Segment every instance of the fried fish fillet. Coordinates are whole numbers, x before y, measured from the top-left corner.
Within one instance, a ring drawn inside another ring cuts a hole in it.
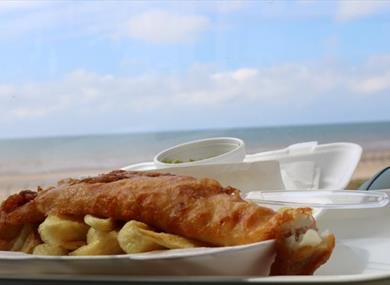
[[[243,200],[238,190],[231,187],[222,187],[217,181],[210,179],[196,179],[192,177],[158,173],[134,172],[117,170],[107,174],[85,179],[71,179],[60,182],[56,187],[36,192],[24,191],[9,197],[0,207],[0,246],[7,250],[20,229],[24,224],[40,224],[48,214],[82,217],[88,214],[99,217],[124,221],[137,220],[164,231],[218,246],[226,246],[246,244],[271,239],[277,239],[277,250],[276,267],[272,269],[275,274],[310,274],[329,258],[334,246],[334,237],[331,233],[323,237],[317,233],[315,222],[310,209],[292,209],[281,212],[277,212]],[[317,243],[300,246],[300,241],[309,228],[317,234]],[[298,259],[304,248],[308,254],[303,256],[304,260],[292,264],[288,261]]]

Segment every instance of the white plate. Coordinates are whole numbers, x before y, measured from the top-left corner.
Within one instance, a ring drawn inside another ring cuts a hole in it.
[[[274,259],[273,240],[261,242],[248,245],[227,247],[211,248],[201,248],[170,250],[138,254],[117,255],[105,256],[36,256],[28,254],[3,251],[0,251],[0,279],[2,274],[19,274],[23,275],[30,274],[96,274],[138,275],[153,276],[172,275],[176,276],[201,275],[205,276],[236,275],[255,275],[266,276]]]
[[[96,266],[107,272],[111,269],[123,275],[125,268],[129,273],[134,271],[127,258],[118,259],[110,260],[106,258],[98,258],[90,264],[88,258],[80,259],[76,262],[69,258],[10,258],[3,256],[0,260],[0,266],[1,270],[0,279],[16,281],[26,284],[30,281],[36,280],[76,281],[132,282],[139,283],[149,281],[164,281],[177,282],[190,281],[200,283],[204,281],[226,281],[260,283],[315,283],[361,284],[390,284],[390,223],[388,219],[390,215],[390,204],[384,208],[357,210],[340,210],[328,211],[320,217],[319,224],[322,229],[327,228],[335,232],[337,240],[336,248],[330,260],[318,270],[315,276],[261,277],[257,276],[247,277],[231,276],[236,264],[242,263],[242,260],[233,258],[228,251],[214,255],[198,255],[196,263],[190,264],[178,259],[167,259],[162,262],[156,262],[148,264],[144,271],[138,272],[137,276],[124,276],[115,275],[111,276],[81,275],[80,270],[87,270],[96,271]],[[191,273],[209,266],[219,266],[218,262],[222,262],[219,269],[230,273],[218,275],[216,271],[213,276],[203,277],[195,277]],[[177,271],[175,275],[160,277],[149,277],[152,273],[159,269],[164,270]],[[248,247],[241,252],[241,257],[245,259],[246,254],[251,254],[256,247],[254,244],[254,248]],[[180,267],[164,267],[164,263],[177,260]],[[54,275],[54,269],[69,273],[65,275]],[[178,276],[183,270],[188,270],[184,273],[190,276]],[[253,264],[259,264],[258,260],[252,259]],[[390,195],[390,190],[386,191]]]

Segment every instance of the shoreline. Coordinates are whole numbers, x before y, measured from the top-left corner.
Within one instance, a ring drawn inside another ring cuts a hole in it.
[[[71,177],[73,178],[91,176],[110,171],[113,168],[97,168],[93,169],[89,168],[82,169],[78,168],[79,169],[54,170],[49,172],[47,171],[43,173],[16,173],[0,174],[0,197],[6,195],[25,189],[35,190],[38,185],[44,187],[55,185],[59,180]],[[383,151],[366,151],[363,155],[352,177],[351,181],[355,182],[355,183],[363,181],[371,177],[379,171],[388,166],[390,166],[390,149]]]

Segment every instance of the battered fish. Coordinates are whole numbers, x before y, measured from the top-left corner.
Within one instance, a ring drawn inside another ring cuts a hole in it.
[[[271,272],[275,274],[311,274],[328,259],[334,247],[335,239],[331,233],[321,236],[317,233],[315,222],[310,209],[293,209],[277,212],[243,200],[238,190],[231,187],[223,187],[216,181],[208,178],[199,180],[192,177],[167,174],[123,171],[119,170],[107,174],[85,179],[71,179],[62,181],[55,187],[37,192],[23,191],[8,198],[0,207],[0,247],[8,251],[12,246],[12,240],[17,235],[22,225],[29,224],[38,225],[50,214],[78,217],[82,217],[88,214],[99,217],[124,221],[137,220],[164,231],[204,242],[216,246],[226,246],[246,244],[271,239],[277,239],[276,246],[277,258]],[[300,244],[309,228],[309,233],[315,237],[316,242]],[[307,255],[301,254],[304,249]]]

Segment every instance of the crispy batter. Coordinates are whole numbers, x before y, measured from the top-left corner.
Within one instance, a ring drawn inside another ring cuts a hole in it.
[[[8,214],[7,222],[11,224],[32,223],[40,223],[46,215],[51,214],[80,217],[89,214],[99,217],[125,221],[137,220],[164,231],[199,240],[204,242],[221,246],[243,244],[269,239],[273,237],[273,228],[269,226],[270,220],[276,213],[270,209],[260,207],[242,200],[238,190],[229,187],[224,188],[216,181],[209,179],[198,180],[191,177],[152,173],[143,173],[120,171],[116,171],[105,175],[61,184],[57,188],[46,191],[41,191],[35,199]]]
[[[6,213],[10,213],[17,208],[27,203],[32,200],[37,196],[37,192],[36,192],[29,190],[24,190],[16,194],[11,195],[8,199],[3,202],[0,209]]]
[[[326,262],[329,258],[335,245],[335,235],[329,234],[322,239],[321,243],[315,246],[291,247],[291,244],[286,243],[286,239],[276,239],[276,251],[277,249],[276,259],[271,268],[271,275],[308,275],[313,274],[316,269]]]
[[[279,229],[276,233],[276,259],[272,266],[270,274],[273,275],[309,275],[314,273],[314,271],[328,260],[335,246],[335,236],[329,233],[325,234],[321,237],[317,230],[315,221],[311,214],[312,210],[309,208],[300,208],[296,209],[286,209],[280,212],[275,220],[276,223],[279,224]],[[309,229],[315,230],[319,240],[314,244],[309,245],[305,244],[301,245],[300,242]]]
[[[0,210],[0,250],[6,249],[10,245],[9,241],[16,237],[21,229],[22,228],[21,224],[9,223],[7,218],[8,214],[21,207],[31,201],[35,199],[38,193],[28,190],[24,190],[16,194],[14,194],[8,197],[5,201],[1,203]]]
[[[85,179],[71,179],[61,181],[57,187],[39,191],[34,199],[21,199],[23,203],[18,202],[16,207],[2,207],[0,213],[0,239],[7,239],[6,235],[2,235],[1,231],[25,224],[40,224],[48,214],[68,216],[78,218],[83,217],[87,214],[102,218],[110,218],[123,221],[136,220],[166,232],[197,240],[213,245],[223,246],[244,244],[276,238],[282,239],[292,233],[294,226],[304,230],[315,227],[315,222],[309,209],[294,210],[277,213],[272,210],[246,201],[241,198],[238,190],[231,187],[222,187],[217,181],[210,179],[199,180],[192,177],[167,174],[123,171],[119,170],[107,174]],[[328,256],[322,255],[310,261],[319,264],[308,270],[304,269],[306,274],[314,271],[321,263],[325,262]],[[308,217],[309,224],[304,226],[294,225],[295,221],[299,220],[298,216]],[[287,270],[282,270],[277,274],[288,274]],[[2,204],[7,205],[12,202],[8,200]],[[333,248],[325,249],[330,253]],[[12,208],[12,211],[6,210]]]

